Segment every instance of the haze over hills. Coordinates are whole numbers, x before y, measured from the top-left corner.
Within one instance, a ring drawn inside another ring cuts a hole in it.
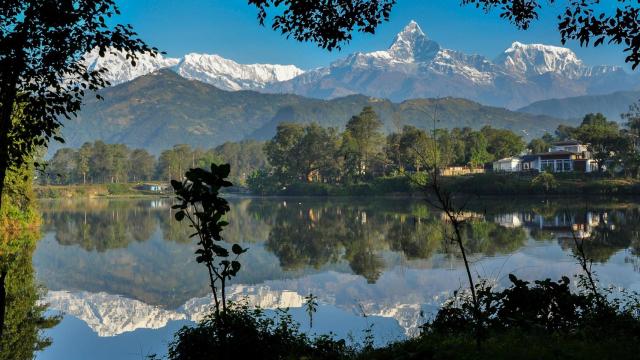
[[[587,114],[601,112],[611,120],[618,121],[625,121],[621,118],[621,114],[628,112],[630,105],[640,101],[640,91],[622,91],[603,95],[593,95],[545,100],[533,103],[518,110],[519,111],[534,114],[550,116],[565,119],[577,120],[582,118]]]
[[[386,100],[357,95],[329,100],[312,99],[289,94],[268,94],[251,91],[225,91],[199,81],[188,80],[170,70],[164,69],[119,85],[102,90],[103,102],[89,96],[77,118],[66,122],[61,134],[68,140],[65,146],[79,147],[85,141],[101,140],[111,143],[123,143],[133,147],[145,148],[157,154],[175,144],[184,143],[207,148],[213,147],[227,141],[237,141],[245,139],[268,139],[274,135],[277,124],[281,122],[316,122],[322,125],[343,128],[350,117],[360,112],[364,106],[372,106],[380,116],[386,132],[395,131],[406,125],[413,125],[427,129],[433,128],[432,117],[437,110],[438,128],[448,128],[469,126],[476,129],[486,125],[513,130],[526,137],[542,135],[546,131],[552,131],[563,121],[550,117],[513,112],[502,108],[488,107],[472,101],[457,98],[417,99],[396,103]]]
[[[444,48],[426,36],[417,23],[411,22],[400,32],[387,50],[367,53],[356,53],[334,62],[330,66],[309,71],[288,81],[269,84],[267,88],[272,91],[301,94],[307,96],[322,98],[331,98],[358,93],[400,101],[410,98],[452,96],[465,98],[491,105],[517,108],[538,100],[588,94],[600,94],[620,90],[636,89],[638,76],[627,74],[621,67],[605,66],[588,67],[569,49],[547,45],[514,43],[493,61],[479,55],[468,55],[461,52]]]

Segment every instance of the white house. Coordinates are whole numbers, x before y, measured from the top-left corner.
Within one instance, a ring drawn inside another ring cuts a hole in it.
[[[574,140],[554,143],[547,153],[530,154],[520,157],[519,171],[528,171],[532,170],[554,172],[581,172],[586,173],[593,172],[598,170],[597,162],[593,160],[587,146]]]
[[[519,166],[521,162],[521,159],[517,157],[511,157],[502,159],[493,162],[492,168],[494,172],[512,172],[519,171]]]

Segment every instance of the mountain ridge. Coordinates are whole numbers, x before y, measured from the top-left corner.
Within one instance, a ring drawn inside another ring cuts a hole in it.
[[[417,22],[411,21],[395,37],[387,49],[370,52],[356,52],[334,61],[327,66],[305,71],[293,65],[261,64],[241,64],[217,55],[189,53],[179,59],[140,55],[137,68],[132,68],[122,53],[116,51],[105,58],[98,58],[96,50],[88,55],[85,60],[91,69],[106,67],[110,69],[107,79],[116,85],[164,68],[171,69],[184,77],[204,82],[226,90],[254,90],[270,93],[290,93],[318,99],[331,99],[357,94],[388,99],[397,102],[414,98],[430,98],[448,96],[466,98],[488,105],[517,109],[537,101],[572,96],[593,95],[639,89],[637,74],[628,74],[621,67],[605,65],[587,66],[572,50],[563,47],[540,44],[526,44],[516,41],[493,59],[483,56],[445,48],[424,33]]]
[[[332,126],[342,129],[351,116],[358,114],[364,106],[372,106],[381,117],[384,132],[399,131],[403,125],[412,125],[426,129],[432,129],[432,121],[424,114],[431,114],[437,108],[440,119],[440,127],[447,128],[470,126],[477,129],[486,125],[513,130],[527,138],[541,135],[546,131],[553,131],[562,121],[554,118],[514,112],[501,108],[490,107],[468,100],[448,97],[439,99],[416,99],[395,103],[388,100],[359,95],[355,95],[329,100],[314,99],[290,94],[267,94],[250,90],[236,91],[226,91],[198,81],[185,79],[171,70],[165,69],[101,91],[102,101],[89,96],[77,117],[66,122],[61,135],[67,140],[65,146],[78,147],[87,141],[101,140],[111,143],[123,143],[132,147],[145,148],[156,154],[176,144],[186,143],[196,147],[211,148],[227,141],[238,141],[248,139],[268,139],[274,135],[276,126],[281,122],[317,123],[323,126]]]

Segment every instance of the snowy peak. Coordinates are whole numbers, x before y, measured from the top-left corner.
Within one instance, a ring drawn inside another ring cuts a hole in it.
[[[518,42],[513,42],[510,48],[506,50],[496,59],[496,63],[504,67],[507,72],[526,77],[540,75],[547,73],[554,73],[561,74],[569,78],[574,79],[584,76],[588,69],[572,50],[566,48],[540,44],[525,44]]]
[[[186,55],[175,67],[175,71],[180,75],[189,79],[197,80],[211,84],[225,90],[257,89],[263,88],[270,83],[289,80],[303,73],[304,71],[292,65],[251,64],[247,65],[240,64],[228,59],[223,58],[217,55],[191,53]]]
[[[429,39],[416,22],[412,20],[401,32],[397,34],[393,42],[387,51],[389,55],[397,60],[408,62],[419,61],[426,61],[433,58],[437,54],[440,49],[438,43]]]
[[[83,61],[90,71],[104,68],[109,69],[104,78],[109,81],[112,86],[127,82],[141,76],[149,74],[164,68],[171,68],[185,78],[197,80],[211,84],[225,90],[260,89],[271,83],[289,80],[305,72],[293,65],[252,64],[244,65],[217,55],[199,54],[193,53],[185,55],[182,59],[172,58],[165,58],[159,54],[154,57],[148,54],[138,54],[137,66],[132,66],[130,60],[126,60],[126,54],[114,49],[108,50],[104,57],[100,57],[97,48],[84,56]]]
[[[109,71],[103,77],[109,81],[112,86],[126,82],[138,77],[154,72],[160,69],[170,67],[176,65],[180,60],[171,58],[165,58],[160,54],[153,56],[149,54],[137,54],[136,66],[131,66],[131,61],[126,58],[126,54],[116,49],[108,49],[104,57],[100,57],[98,48],[86,54],[82,60],[89,71],[93,71],[105,68]]]

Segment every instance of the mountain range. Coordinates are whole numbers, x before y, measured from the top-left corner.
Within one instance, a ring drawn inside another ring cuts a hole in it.
[[[76,118],[66,121],[62,133],[67,146],[78,147],[85,141],[103,140],[112,143],[123,143],[133,147],[145,148],[156,154],[176,144],[183,143],[206,148],[213,147],[227,141],[250,139],[264,140],[272,137],[275,133],[277,125],[282,122],[316,123],[342,129],[350,117],[358,113],[366,106],[372,106],[381,118],[385,132],[397,131],[405,125],[412,125],[425,129],[432,129],[432,116],[437,112],[438,128],[466,127],[479,128],[486,125],[513,130],[527,138],[541,135],[546,131],[552,131],[563,121],[552,117],[515,112],[502,108],[485,106],[469,100],[451,97],[436,99],[413,99],[397,103],[389,100],[360,95],[354,95],[328,100],[316,99],[288,94],[269,94],[252,91],[226,91],[200,81],[189,80],[168,69],[164,69],[100,91],[105,100],[98,100],[93,96],[87,98],[81,111]]]
[[[110,70],[109,78],[113,84],[118,84],[162,68],[169,68],[186,78],[202,81],[225,90],[255,90],[272,93],[288,93],[323,99],[330,99],[356,94],[389,99],[397,102],[415,98],[445,97],[449,96],[469,99],[483,104],[517,109],[536,101],[554,98],[611,93],[615,91],[639,89],[637,75],[625,72],[622,68],[613,66],[587,66],[570,49],[548,45],[515,43],[492,60],[480,55],[471,55],[445,48],[427,36],[416,22],[412,21],[397,35],[388,49],[366,53],[358,52],[337,60],[325,67],[304,71],[292,65],[277,65],[263,64],[243,65],[216,55],[189,54],[180,59],[141,55],[136,68],[132,69],[122,54],[115,52],[106,58],[98,58],[96,53],[88,54],[86,60],[91,68],[106,67]]]
[[[260,89],[271,83],[288,80],[305,72],[293,65],[254,64],[244,65],[217,55],[190,53],[181,58],[166,58],[161,55],[138,54],[135,67],[126,58],[126,54],[111,48],[104,57],[100,57],[97,49],[89,53],[83,59],[89,70],[106,68],[110,70],[103,76],[113,86],[127,82],[144,75],[152,73],[158,70],[168,68],[188,79],[198,80],[215,86],[221,89],[234,91],[252,89]]]

